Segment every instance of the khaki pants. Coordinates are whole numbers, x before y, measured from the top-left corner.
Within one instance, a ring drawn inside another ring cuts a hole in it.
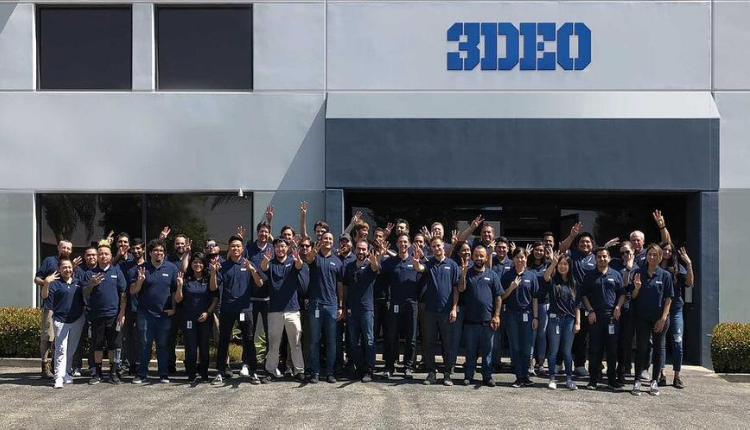
[[[301,337],[302,329],[300,311],[294,312],[269,312],[268,317],[268,353],[266,359],[266,370],[270,373],[276,375],[277,371],[279,359],[279,351],[283,333],[285,329],[291,351],[291,357],[294,369],[292,373],[295,375],[304,371],[304,363],[301,345]]]
[[[55,335],[53,321],[53,311],[44,309],[43,308],[41,316],[41,328],[40,351],[40,355],[43,362],[47,362],[50,361],[47,356],[49,352],[53,351]]]

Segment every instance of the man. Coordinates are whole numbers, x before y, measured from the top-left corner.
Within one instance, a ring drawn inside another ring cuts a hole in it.
[[[83,334],[75,351],[72,362],[73,368],[72,376],[78,377],[81,376],[82,361],[84,352],[84,345],[83,336],[88,336],[90,329],[89,319],[88,314],[89,310],[86,296],[84,299],[85,303],[84,312],[85,319],[82,331]],[[81,268],[83,275],[96,267],[98,263],[98,254],[97,247],[88,247],[84,252],[84,263]],[[93,376],[97,372],[94,363],[94,350],[89,341],[89,352],[88,356],[89,374]],[[78,282],[83,285],[83,276]]]
[[[362,221],[357,222],[352,230],[354,237],[354,242],[356,243],[362,240],[367,240],[369,236],[369,223]]]
[[[300,203],[300,235],[303,237],[308,236],[306,221],[307,217],[308,203],[304,201]],[[316,238],[316,242],[320,240],[323,234],[330,231],[330,226],[324,221],[316,221],[314,225],[313,231]]]
[[[342,262],[344,266],[353,261],[356,260],[356,256],[352,249],[352,239],[350,235],[344,232],[339,238],[339,247],[336,251],[336,254]]]
[[[221,313],[219,317],[219,342],[217,350],[217,365],[218,373],[212,384],[217,385],[223,383],[223,376],[231,377],[231,370],[227,371],[227,354],[234,324],[238,322],[241,333],[243,352],[243,366],[240,374],[250,376],[250,384],[257,385],[260,381],[256,374],[257,360],[254,342],[254,330],[252,314],[252,303],[251,298],[253,290],[263,285],[263,279],[254,264],[242,256],[243,252],[243,239],[239,236],[231,236],[228,241],[229,247],[228,258],[222,265],[215,262],[211,265],[210,286],[212,291],[221,290]]]
[[[483,384],[490,387],[494,387],[495,383],[492,378],[492,356],[494,332],[500,327],[500,313],[502,302],[501,295],[505,292],[496,273],[486,267],[487,251],[483,245],[478,245],[473,252],[473,266],[470,268],[466,265],[461,268],[461,277],[457,290],[461,295],[464,317],[463,335],[466,348],[466,360],[464,368],[465,375],[462,385],[469,385],[473,381],[476,365],[476,350],[480,350],[482,354],[482,372]]]
[[[53,379],[52,366],[48,356],[48,352],[53,353],[54,349],[54,328],[53,323],[52,300],[51,295],[42,301],[41,328],[40,348],[41,364],[41,373],[43,378],[48,379]],[[71,240],[62,239],[58,242],[57,249],[57,255],[45,258],[42,262],[34,277],[34,283],[41,288],[44,284],[44,279],[53,273],[58,269],[60,257],[70,259],[73,247]],[[74,276],[79,276],[79,280],[82,273],[78,266],[82,261],[82,257],[77,257],[73,260],[74,272]]]
[[[395,365],[399,355],[399,340],[402,333],[405,341],[404,358],[404,377],[412,380],[415,357],[419,293],[420,289],[419,282],[421,278],[415,267],[408,234],[402,233],[397,236],[396,244],[398,251],[397,257],[386,258],[382,263],[381,272],[386,276],[390,287],[390,302],[385,319],[386,331],[385,367],[384,378],[389,380],[395,372]]]
[[[293,251],[291,256],[288,255],[288,246],[285,240],[276,237],[273,242],[273,252],[269,249],[265,251],[260,263],[260,268],[266,275],[266,281],[263,288],[268,290],[269,294],[268,333],[268,353],[266,359],[266,370],[269,375],[263,380],[270,382],[281,376],[278,369],[279,357],[279,349],[282,343],[283,333],[286,333],[290,348],[293,367],[292,375],[300,382],[304,381],[304,362],[301,347],[301,337],[302,331],[298,291],[305,293],[307,286],[300,282],[300,274],[305,265],[297,251]]]
[[[389,288],[387,276],[383,273],[379,273],[376,278],[374,288],[374,335],[376,340],[380,339],[382,340],[387,337],[387,327],[385,323],[385,316],[388,311],[388,304],[389,300],[388,293]],[[375,248],[384,248],[386,243],[387,232],[383,229],[379,227],[373,231],[373,237],[375,244]],[[389,255],[392,251],[384,249],[380,255],[384,256]],[[387,349],[387,344],[384,345]]]
[[[310,284],[308,292],[311,340],[309,345],[311,364],[311,383],[319,383],[320,363],[319,357],[321,334],[325,335],[326,361],[326,378],[329,383],[337,382],[333,373],[336,356],[336,340],[337,322],[343,318],[343,266],[339,258],[335,256],[332,249],[333,243],[333,235],[328,231],[322,235],[320,240],[315,245],[315,249],[308,252],[305,258],[310,268]]]
[[[512,260],[508,257],[510,242],[507,238],[501,236],[495,240],[495,255],[488,258],[492,269],[500,279],[506,271],[510,270],[512,266]],[[492,355],[494,368],[499,371],[502,367],[502,348],[509,338],[507,331],[507,325],[503,325],[499,330],[495,330],[493,342],[493,351]],[[501,318],[505,318],[507,313],[506,306],[501,306]]]
[[[308,265],[304,264],[298,276],[298,281],[303,294],[299,295],[300,301],[300,309],[302,329],[302,339],[301,344],[303,357],[305,365],[305,373],[311,374],[311,367],[310,348],[311,340],[310,331],[311,319],[308,310],[309,308],[308,297],[310,281],[310,270]],[[300,258],[305,262],[308,254],[314,252],[311,239],[307,236],[302,236],[298,244]]]
[[[625,241],[620,246],[620,259],[613,259],[610,263],[610,267],[619,272],[623,280],[623,284],[626,290],[619,320],[618,343],[617,374],[617,381],[621,384],[625,384],[624,377],[626,373],[630,373],[631,367],[633,361],[632,344],[635,332],[631,302],[631,294],[627,287],[631,284],[631,280],[633,273],[640,268],[634,261],[635,257],[633,251],[632,245],[629,241]]]
[[[337,324],[337,349],[336,362],[334,368],[335,373],[340,371],[343,366],[347,372],[353,372],[353,364],[351,361],[351,355],[348,349],[346,322],[346,318],[342,318]],[[340,258],[343,269],[350,263],[356,260],[356,256],[352,248],[352,240],[350,235],[343,232],[339,239],[339,248],[336,252],[336,256]]]
[[[344,290],[346,299],[348,351],[363,383],[371,382],[375,363],[374,308],[374,289],[376,277],[380,270],[380,250],[375,248],[371,254],[367,240],[360,240],[356,246],[356,259],[345,266],[343,278]]]
[[[545,248],[549,249],[554,250],[555,244],[554,234],[548,231],[543,233],[542,237],[542,241],[545,247]]]
[[[134,377],[138,372],[138,365],[142,349],[142,340],[139,335],[138,326],[138,302],[137,295],[130,293],[130,289],[137,280],[139,269],[145,265],[146,261],[144,241],[140,238],[133,238],[129,251],[133,258],[129,261],[121,261],[120,268],[125,276],[128,287],[128,301],[125,314],[125,321],[123,329],[123,350],[125,358],[128,362],[128,374]]]
[[[173,242],[174,254],[167,255],[167,261],[173,264],[177,267],[179,272],[185,273],[188,268],[192,247],[192,240],[188,238],[185,234],[177,234]],[[176,374],[176,341],[178,336],[178,332],[182,330],[183,324],[183,320],[182,303],[175,303],[174,312],[172,318],[167,347],[169,364],[168,369],[170,374]]]
[[[400,235],[405,234],[408,236],[410,231],[409,223],[405,219],[399,218],[395,220],[395,231],[397,240]]]
[[[269,288],[253,288],[251,297],[252,307],[252,319],[255,334],[254,341],[256,341],[263,336],[267,345],[268,315],[269,293]],[[274,246],[271,242],[271,223],[267,220],[263,220],[256,225],[256,233],[257,239],[254,241],[248,241],[244,253],[244,257],[250,260],[255,267],[260,267],[261,260],[267,251],[273,253]],[[240,372],[242,376],[250,376],[244,369]]]
[[[636,230],[630,233],[629,239],[633,247],[633,250],[635,254],[635,263],[640,267],[645,267],[646,257],[646,252],[644,248],[645,242],[645,236],[643,232],[638,230]]]
[[[596,261],[595,256],[592,252],[594,243],[593,236],[587,232],[581,232],[582,227],[582,223],[575,223],[571,229],[569,236],[560,243],[560,252],[563,253],[567,252],[573,263],[571,268],[574,279],[577,285],[581,285],[586,274],[596,270]],[[588,312],[582,305],[583,313],[579,332],[574,335],[574,340],[572,348],[574,357],[575,371],[578,376],[584,377],[589,376],[589,372],[585,369],[588,335],[589,331],[588,316]]]
[[[132,261],[134,257],[130,252],[130,237],[127,232],[122,232],[116,237],[116,241],[117,252],[112,261],[112,264],[121,265],[123,262]]]
[[[436,384],[436,374],[435,355],[437,351],[437,339],[439,334],[442,341],[444,372],[443,385],[449,386],[453,385],[451,377],[455,361],[452,342],[453,334],[453,324],[456,320],[457,312],[458,292],[456,288],[460,277],[460,268],[452,259],[448,259],[444,253],[444,243],[441,237],[433,236],[430,243],[433,256],[424,264],[417,265],[417,260],[422,257],[421,250],[414,250],[415,264],[417,271],[424,274],[424,280],[421,295],[425,301],[423,350],[425,355],[425,365],[428,375],[423,384],[427,385]]]
[[[139,375],[134,378],[132,384],[140,384],[146,381],[151,354],[151,349],[155,339],[159,375],[161,383],[169,383],[168,358],[167,346],[175,304],[173,294],[177,286],[178,268],[173,264],[167,261],[165,255],[165,243],[160,239],[154,239],[149,242],[147,247],[150,260],[137,269],[138,274],[136,280],[130,287],[130,294],[137,295],[138,305],[138,325],[140,337],[143,341],[140,359]]]
[[[609,251],[605,248],[598,248],[595,253],[597,269],[586,274],[582,283],[582,297],[585,308],[588,312],[590,339],[590,356],[589,367],[590,379],[587,388],[595,390],[601,377],[601,367],[603,351],[605,347],[607,351],[607,372],[608,384],[611,389],[620,389],[624,385],[616,380],[617,346],[618,321],[620,317],[621,308],[625,298],[622,278],[619,272],[609,267],[610,258]]]
[[[110,365],[109,380],[111,384],[120,384],[121,381],[117,373],[116,351],[122,348],[121,328],[124,324],[126,305],[126,279],[119,267],[112,264],[112,253],[110,247],[105,242],[97,247],[99,265],[87,273],[84,278],[85,285],[83,293],[88,299],[90,309],[89,314],[92,336],[92,343],[96,372],[89,381],[89,386],[101,383],[103,351],[105,344],[108,352]]]

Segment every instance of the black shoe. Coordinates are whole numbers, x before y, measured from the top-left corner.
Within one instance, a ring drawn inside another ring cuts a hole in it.
[[[657,383],[659,387],[664,387],[668,385],[667,382],[666,378],[664,374],[660,374],[659,378]]]
[[[462,381],[462,385],[465,386],[469,386],[471,383],[472,382],[468,379],[463,379]]]
[[[294,376],[294,378],[299,382],[304,382],[305,378],[305,376],[303,372],[301,372]]]
[[[131,365],[128,369],[128,376],[132,376],[137,375],[137,366],[135,365]]]
[[[423,382],[424,385],[434,385],[436,382],[436,375],[434,372],[430,372],[427,377]]]
[[[88,381],[88,385],[95,385],[100,383],[101,382],[101,378],[99,375],[95,375]]]
[[[404,371],[404,378],[409,380],[413,379],[413,372],[411,368],[405,368]]]
[[[535,385],[533,381],[531,381],[528,377],[524,379],[523,382],[524,387],[532,387]]]
[[[512,387],[515,388],[520,388],[524,386],[524,384],[522,380],[521,379],[517,379],[513,382]]]
[[[483,381],[483,384],[488,387],[495,387],[496,385],[495,381],[491,378]]]
[[[188,384],[196,384],[197,380],[195,375],[189,375],[187,381]]]
[[[260,380],[261,384],[267,384],[275,381],[275,378],[270,375],[267,375]]]
[[[333,374],[329,374],[326,379],[326,382],[333,384],[337,382],[337,380]]]
[[[372,382],[372,376],[370,372],[366,372],[363,376],[361,380],[362,383],[367,383]]]
[[[677,376],[674,378],[673,385],[674,387],[679,389],[683,389],[684,387],[684,385],[679,376]]]
[[[595,383],[590,383],[585,387],[589,390],[596,390],[597,388],[597,384]]]
[[[116,372],[110,372],[109,381],[111,383],[117,385],[121,384],[122,382],[120,378],[117,374]]]
[[[226,379],[230,379],[233,377],[233,373],[231,369],[227,368],[224,373],[223,378]]]
[[[310,381],[308,381],[312,384],[317,384],[319,381],[319,374],[317,373],[313,373],[310,378]]]
[[[177,372],[176,365],[170,365],[168,368],[168,373],[171,374],[176,374]]]
[[[615,381],[613,382],[608,384],[608,387],[614,391],[616,391],[621,389],[625,386],[624,385],[617,381]]]

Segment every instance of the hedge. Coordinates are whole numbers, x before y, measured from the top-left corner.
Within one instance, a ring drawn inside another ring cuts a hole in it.
[[[31,308],[0,307],[0,357],[39,357],[40,349],[39,343],[40,339],[40,335],[41,309]]]
[[[715,372],[720,373],[750,373],[750,324],[734,323],[722,323],[715,326],[712,333],[711,350],[712,360]]]

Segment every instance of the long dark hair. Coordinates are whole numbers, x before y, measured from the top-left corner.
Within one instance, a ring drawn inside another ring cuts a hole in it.
[[[202,279],[207,279],[206,275],[209,265],[206,256],[203,252],[198,251],[198,252],[193,253],[190,259],[185,275],[188,280],[196,280],[194,272],[192,268],[192,263],[197,259],[203,263],[204,267],[202,274]]]
[[[662,254],[662,263],[666,269],[672,276],[675,282],[679,273],[679,262],[677,254],[677,250],[673,242],[663,242],[659,245],[662,250],[668,246],[671,248],[672,254],[668,260],[664,258],[663,251]]]
[[[537,268],[542,265],[544,264],[545,260],[544,255],[540,260],[538,264],[537,264],[535,255],[534,254],[534,250],[535,248],[540,246],[544,249],[544,245],[541,241],[537,241],[533,243],[531,253],[527,257],[528,263],[527,261],[527,266],[531,268]]]
[[[559,257],[557,264],[563,261],[563,260],[567,262],[569,268],[567,275],[567,280],[564,280],[562,275],[558,271],[555,276],[559,282],[555,282],[555,291],[558,297],[562,296],[562,284],[565,283],[569,288],[571,290],[572,296],[575,299],[577,293],[576,282],[572,272],[573,267],[573,263],[571,258],[565,254],[564,254]]]

